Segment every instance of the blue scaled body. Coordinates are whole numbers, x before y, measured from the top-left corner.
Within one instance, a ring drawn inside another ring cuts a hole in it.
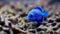
[[[32,21],[32,23],[36,24],[33,22],[36,22],[40,24],[44,23],[44,17],[48,17],[48,11],[44,11],[46,12],[43,11],[45,10],[40,7],[34,7],[33,9],[29,11],[27,15],[27,19],[28,21]]]

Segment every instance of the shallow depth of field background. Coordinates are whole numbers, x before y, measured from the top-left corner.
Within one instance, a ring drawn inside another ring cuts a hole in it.
[[[60,0],[0,0],[0,34],[60,34]],[[32,22],[28,22],[26,18],[28,11],[32,9],[32,8],[36,6],[41,6],[45,11],[48,10],[49,14],[48,18],[46,18],[44,24],[39,26],[40,27],[36,28],[30,23]]]

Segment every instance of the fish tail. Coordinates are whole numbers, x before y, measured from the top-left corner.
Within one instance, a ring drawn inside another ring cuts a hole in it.
[[[48,11],[45,11],[44,14],[45,17],[48,17]]]

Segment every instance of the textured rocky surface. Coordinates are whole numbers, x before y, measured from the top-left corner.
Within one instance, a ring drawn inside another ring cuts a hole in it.
[[[36,27],[32,25],[30,21],[29,23],[26,19],[27,13],[32,7],[37,6],[35,4],[31,5],[27,4],[26,5],[24,4],[24,6],[22,4],[19,4],[19,2],[16,3],[12,2],[8,4],[3,6],[1,5],[0,4],[1,9],[0,7],[0,34],[36,34],[34,33],[39,34],[60,34],[60,3],[56,3],[52,5],[42,5],[44,3],[41,4],[45,10],[48,10],[49,11],[49,15],[45,20],[44,24],[40,25],[38,28],[34,28]],[[27,7],[23,7],[25,6]],[[37,2],[38,2],[38,1],[37,0]],[[3,7],[1,7],[1,6],[2,6]],[[23,9],[24,8],[26,9]],[[25,11],[26,11],[26,12],[25,13]]]

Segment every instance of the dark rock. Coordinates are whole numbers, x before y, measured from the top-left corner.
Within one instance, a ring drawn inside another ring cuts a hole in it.
[[[53,31],[50,31],[46,34],[53,34]]]
[[[0,29],[1,32],[3,30],[1,26]]]
[[[20,31],[16,29],[12,29],[13,33],[13,34],[17,34],[21,32]]]
[[[37,31],[43,31],[43,29],[42,28],[38,28]]]
[[[55,31],[59,28],[55,27],[57,28],[53,28],[53,31]]]
[[[54,25],[55,27],[57,23],[52,23],[51,25],[54,27]]]
[[[24,13],[19,16],[24,17],[28,15]]]
[[[5,24],[5,22],[4,21],[0,21],[0,25],[4,26]]]
[[[47,23],[43,23],[42,25],[46,26]]]
[[[53,23],[55,21],[53,20],[49,20],[48,23]]]
[[[60,22],[60,18],[56,18],[55,22],[56,20],[56,22]]]

